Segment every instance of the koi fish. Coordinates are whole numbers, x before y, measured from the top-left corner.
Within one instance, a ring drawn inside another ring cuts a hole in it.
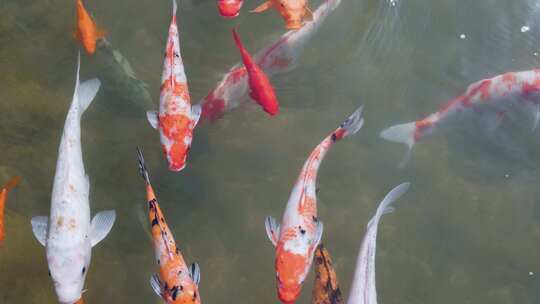
[[[173,0],[173,14],[169,29],[160,93],[160,100],[159,113],[155,111],[151,111],[147,112],[147,118],[153,128],[159,130],[161,143],[163,151],[166,156],[171,171],[182,171],[185,167],[188,154],[191,147],[193,135],[193,131],[199,120],[201,111],[200,106],[191,106],[187,80],[182,59],[181,57],[178,30],[176,19],[177,5],[176,0]]]
[[[250,12],[256,13],[260,13],[265,11],[273,7],[277,10],[284,20],[286,24],[287,29],[294,30],[301,28],[305,23],[304,22],[313,20],[313,13],[308,5],[307,0],[268,0]]]
[[[273,116],[279,113],[279,104],[274,89],[267,76],[255,62],[244,46],[235,29],[233,29],[233,36],[236,44],[241,54],[243,63],[246,68],[250,90],[250,97],[256,101],[264,110],[266,112]]]
[[[198,264],[194,263],[188,268],[179,248],[177,246],[173,236],[166,222],[151,185],[142,153],[138,148],[138,156],[140,172],[145,182],[147,195],[147,200],[149,211],[149,218],[151,225],[151,232],[154,244],[156,261],[160,269],[160,275],[155,274],[151,277],[150,282],[153,289],[165,302],[170,304],[191,303],[197,304],[200,303],[200,297],[198,291],[198,286],[200,279],[200,269]]]
[[[218,0],[218,8],[221,15],[222,16],[226,18],[233,18],[238,16],[244,1],[242,0]]]
[[[316,191],[316,180],[320,164],[327,152],[335,143],[348,136],[355,134],[363,126],[362,107],[360,107],[333,132],[322,141],[311,153],[303,167],[292,191],[280,226],[273,217],[266,217],[265,224],[267,235],[276,249],[275,263],[278,297],[282,303],[294,303],[300,295],[302,285],[308,273],[312,263],[315,250],[319,244],[323,233],[323,223],[317,218]]]
[[[488,114],[488,117],[496,122],[500,120],[506,112],[517,106],[521,106],[533,115],[533,130],[537,127],[540,117],[540,69],[527,71],[507,73],[479,81],[469,86],[465,93],[451,100],[445,104],[436,112],[418,121],[392,126],[382,131],[380,135],[383,139],[408,145],[408,151],[399,166],[404,166],[409,159],[414,145],[419,141],[432,134],[436,129],[451,125],[468,115],[472,114],[477,118],[476,113],[483,111]]]
[[[301,29],[294,31],[289,31],[282,36],[275,42],[269,46],[261,50],[253,59],[269,77],[289,71],[294,67],[307,44],[324,22],[329,13],[335,9],[341,2],[341,0],[328,0],[323,3],[314,13],[313,21],[308,22]],[[214,121],[222,117],[224,113],[235,109],[249,99],[249,93],[248,74],[246,68],[241,64],[236,64],[224,76],[214,89],[199,103],[202,105],[202,112],[201,116],[203,121]]]
[[[89,179],[85,172],[82,156],[80,120],[82,115],[91,103],[100,88],[100,81],[96,78],[79,83],[80,57],[79,52],[75,90],[72,103],[68,112],[61,140],[52,193],[50,217],[42,216],[33,217],[31,221],[33,233],[39,243],[46,247],[46,253],[49,270],[59,302],[63,304],[83,303],[82,292],[86,276],[90,265],[91,249],[106,237],[112,228],[116,217],[115,210],[98,212],[90,222],[89,191]]]
[[[322,243],[317,248],[315,254],[315,269],[316,273],[314,286],[312,294],[312,304],[343,304],[343,299],[331,258],[329,253]]]
[[[5,238],[4,225],[4,211],[5,205],[8,195],[9,192],[19,183],[21,178],[19,176],[15,176],[6,184],[1,188],[0,193],[0,248],[3,244],[4,238]]]
[[[377,299],[375,273],[376,241],[377,239],[378,225],[381,217],[385,214],[393,212],[394,208],[390,206],[393,202],[406,193],[410,185],[409,183],[403,183],[391,190],[385,197],[377,209],[375,216],[368,222],[367,231],[361,245],[350,293],[347,304],[377,304]]]
[[[80,41],[83,45],[87,53],[91,55],[95,53],[97,41],[104,37],[105,37],[105,32],[97,27],[94,21],[85,8],[81,0],[77,0],[77,24],[75,32],[75,38]]]

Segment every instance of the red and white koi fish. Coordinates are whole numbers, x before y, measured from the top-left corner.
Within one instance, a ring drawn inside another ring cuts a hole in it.
[[[281,38],[271,45],[261,50],[258,54],[254,56],[254,60],[268,77],[291,70],[296,64],[306,45],[315,34],[324,22],[329,13],[339,6],[342,0],[327,0],[315,11],[313,21],[307,22],[301,29],[287,32]],[[202,112],[201,116],[203,121],[214,121],[222,117],[224,113],[235,109],[249,99],[248,73],[245,67],[239,63],[232,67],[229,71],[218,84],[200,103],[202,106]]]
[[[273,116],[279,113],[279,104],[274,89],[267,76],[255,62],[244,46],[235,29],[233,29],[233,36],[236,44],[241,54],[243,63],[246,69],[248,77],[248,81],[250,89],[250,97],[256,101],[264,110],[266,112]]]
[[[4,225],[4,214],[5,204],[7,200],[8,194],[20,181],[20,176],[15,176],[4,185],[0,190],[0,247],[2,247],[5,236]]]
[[[393,202],[406,193],[410,185],[409,183],[403,183],[393,189],[388,193],[380,204],[374,216],[369,222],[367,226],[367,231],[362,242],[360,249],[350,293],[347,304],[377,304],[377,298],[375,274],[376,240],[377,240],[378,224],[383,215],[394,211],[394,208],[390,206]]]
[[[534,115],[534,129],[537,125],[540,117],[540,69],[518,72],[510,72],[477,82],[469,86],[464,94],[449,101],[436,112],[418,121],[397,125],[388,128],[382,131],[380,135],[383,139],[395,142],[406,144],[409,150],[401,164],[402,167],[407,161],[415,144],[429,135],[438,128],[453,124],[467,114],[474,113],[480,110],[487,110],[491,115],[493,119],[500,119],[501,115],[515,106],[523,106]]]
[[[153,289],[166,303],[173,304],[185,304],[189,303],[200,304],[200,296],[198,292],[198,286],[200,279],[200,270],[198,264],[195,263],[188,267],[182,255],[166,222],[162,211],[158,203],[149,179],[142,152],[138,149],[138,156],[140,172],[145,182],[147,195],[147,200],[149,211],[149,218],[151,225],[151,232],[154,245],[156,261],[160,269],[160,275],[155,274],[151,277],[150,282]]]
[[[226,18],[234,18],[238,16],[241,8],[243,5],[244,0],[218,0],[218,8],[221,16],[225,17]]]
[[[60,144],[51,200],[50,216],[36,216],[31,219],[33,233],[39,243],[46,247],[46,253],[49,271],[60,304],[83,304],[82,294],[85,280],[90,265],[91,255],[91,249],[106,237],[112,228],[116,217],[115,210],[98,212],[90,222],[89,189],[89,178],[85,171],[82,155],[81,138],[81,116],[91,103],[100,88],[100,81],[96,78],[79,83],[80,57],[79,52],[75,90],[71,106],[68,112]]]
[[[173,14],[169,29],[160,93],[160,98],[159,113],[155,111],[151,111],[147,112],[147,117],[152,127],[159,130],[162,147],[168,161],[170,171],[180,171],[185,168],[188,154],[192,143],[193,131],[200,117],[200,106],[191,106],[187,80],[181,56],[176,17],[177,5],[176,0],[173,0]]]
[[[275,267],[277,275],[277,284],[278,296],[282,303],[294,303],[300,294],[302,286],[312,264],[314,252],[321,239],[323,231],[323,225],[317,217],[316,190],[316,180],[319,166],[329,149],[338,141],[357,132],[363,126],[362,109],[361,106],[333,132],[322,141],[312,152],[303,167],[292,191],[280,227],[274,218],[267,217],[265,223],[267,235],[276,249],[275,262]]]

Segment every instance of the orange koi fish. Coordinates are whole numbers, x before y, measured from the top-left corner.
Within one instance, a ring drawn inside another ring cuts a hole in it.
[[[272,7],[276,9],[285,21],[287,29],[298,29],[302,27],[306,21],[310,21],[313,20],[313,13],[308,5],[307,0],[268,0],[250,12],[260,13],[267,10]]]
[[[233,36],[236,44],[241,54],[243,63],[246,68],[250,90],[250,97],[254,99],[264,110],[266,112],[273,116],[279,113],[279,104],[273,87],[267,76],[264,72],[253,59],[252,57],[245,48],[236,31],[233,28]]]
[[[267,235],[276,249],[275,262],[278,296],[281,302],[287,304],[295,303],[300,295],[303,283],[311,267],[315,250],[319,244],[323,233],[323,225],[317,216],[316,191],[316,180],[321,162],[331,147],[340,140],[356,133],[363,126],[362,108],[359,108],[333,132],[324,139],[312,152],[306,161],[292,191],[280,226],[274,218],[267,217],[265,223]]]
[[[5,203],[7,199],[9,191],[15,187],[20,181],[21,178],[18,176],[14,176],[0,191],[0,247],[3,243],[3,241],[5,237],[4,230],[4,213]]]
[[[158,203],[149,179],[142,152],[138,149],[139,168],[146,185],[147,199],[149,211],[149,218],[151,225],[151,232],[154,244],[155,254],[156,260],[160,270],[160,275],[154,274],[149,281],[153,289],[166,303],[173,304],[200,304],[200,298],[198,290],[198,286],[200,279],[200,270],[198,264],[194,263],[188,268],[179,248],[178,248]]]
[[[218,0],[218,8],[221,16],[225,17],[226,18],[233,18],[238,16],[244,1],[242,0]]]
[[[162,82],[160,92],[160,98],[159,113],[155,111],[151,111],[147,112],[147,118],[153,128],[159,130],[161,143],[163,151],[167,158],[170,171],[182,171],[185,167],[188,154],[191,147],[193,135],[193,131],[199,120],[201,112],[201,107],[191,105],[187,80],[180,51],[180,47],[176,17],[177,5],[176,0],[173,0],[173,14],[169,29],[168,37],[163,70],[162,75]]]
[[[77,24],[75,32],[75,38],[80,41],[83,45],[87,53],[91,55],[95,53],[97,41],[105,36],[105,32],[97,27],[94,21],[89,14],[85,8],[81,0],[77,0]]]

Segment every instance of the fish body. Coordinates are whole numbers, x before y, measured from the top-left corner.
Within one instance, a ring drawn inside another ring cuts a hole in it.
[[[403,183],[391,190],[379,205],[375,215],[369,222],[367,226],[367,231],[362,242],[357,260],[356,268],[347,304],[377,304],[377,299],[375,273],[376,244],[378,228],[378,223],[383,215],[395,211],[391,204],[405,193],[409,189],[410,183]]]
[[[295,30],[299,29],[304,25],[306,21],[311,21],[313,18],[313,14],[308,4],[308,0],[268,0],[253,10],[251,12],[259,13],[267,10],[273,7],[277,10],[282,17],[286,24],[286,28],[291,30]]]
[[[274,89],[267,76],[253,59],[244,46],[237,33],[233,28],[233,36],[236,44],[241,54],[242,60],[247,72],[248,78],[248,82],[250,89],[250,97],[256,101],[264,110],[272,116],[278,114],[279,110],[279,104]]]
[[[243,5],[244,0],[218,0],[218,8],[221,16],[225,17],[226,18],[234,18],[238,16],[241,8]]]
[[[162,210],[161,210],[150,182],[142,153],[138,150],[139,165],[140,171],[145,181],[147,196],[147,202],[149,213],[149,218],[151,225],[151,232],[154,245],[156,261],[159,266],[159,275],[153,275],[150,280],[151,285],[154,290],[166,303],[173,304],[200,303],[200,296],[198,292],[198,286],[200,278],[200,270],[196,263],[188,267],[183,257],[165,220]]]
[[[302,285],[308,273],[312,263],[315,250],[321,239],[323,231],[323,225],[317,216],[316,191],[316,180],[320,164],[326,154],[333,144],[345,137],[356,133],[363,126],[362,108],[359,108],[339,127],[322,141],[312,152],[305,163],[296,182],[289,199],[280,226],[273,217],[267,217],[265,223],[267,235],[276,249],[275,262],[278,296],[282,303],[294,303],[300,295]]]
[[[159,112],[147,112],[147,117],[152,127],[159,130],[161,145],[168,162],[170,171],[180,171],[185,168],[188,155],[191,146],[193,135],[193,131],[199,119],[201,110],[199,106],[191,106],[190,98],[187,80],[181,55],[176,17],[177,5],[176,0],[173,0],[173,14],[169,29],[163,70],[161,83]]]
[[[540,116],[540,69],[527,71],[507,73],[479,81],[469,86],[465,93],[451,100],[442,106],[437,112],[417,121],[393,126],[382,131],[380,136],[384,139],[405,144],[409,147],[409,152],[401,164],[404,165],[414,145],[419,141],[427,137],[437,129],[454,124],[465,117],[486,118],[476,113],[487,113],[489,119],[500,120],[503,114],[516,106],[522,107],[532,114],[534,120],[533,125],[536,129]]]
[[[314,287],[312,294],[312,304],[343,304],[343,299],[341,291],[339,287],[337,276],[328,250],[321,243],[317,248],[315,254],[315,273],[316,271]]]
[[[8,194],[20,181],[20,177],[19,176],[15,176],[6,184],[0,189],[0,248],[3,244],[3,242],[5,238],[4,223],[4,218],[5,204],[7,200]]]
[[[91,257],[91,248],[105,238],[112,228],[115,218],[115,211],[107,211],[99,212],[90,222],[89,191],[89,179],[85,172],[82,156],[80,119],[83,113],[88,107],[98,91],[100,84],[98,78],[79,83],[80,55],[79,55],[75,93],[66,120],[60,144],[51,200],[50,217],[38,216],[32,218],[32,229],[36,238],[46,249],[47,260],[50,273],[55,289],[60,304],[82,303],[82,292]]]
[[[263,49],[254,56],[254,61],[268,77],[291,70],[297,62],[305,47],[324,22],[329,13],[335,9],[341,2],[341,0],[330,0],[324,2],[314,13],[313,21],[307,22],[301,29],[293,31],[289,31],[283,35],[275,42],[269,46]],[[249,93],[248,74],[245,66],[241,64],[237,64],[231,68],[217,85],[200,103],[202,106],[202,112],[201,116],[203,121],[214,121],[222,117],[224,113],[233,110],[249,99]]]
[[[94,21],[83,5],[82,0],[76,0],[77,12],[77,23],[76,27],[75,34],[76,39],[80,41],[83,45],[87,53],[91,55],[95,53],[97,41],[105,36],[105,32],[97,27]]]

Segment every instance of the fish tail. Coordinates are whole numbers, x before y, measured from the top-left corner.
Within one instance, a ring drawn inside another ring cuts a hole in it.
[[[21,179],[21,177],[19,176],[13,176],[2,188],[2,189],[7,191],[8,192],[14,188],[14,187],[18,185]]]
[[[139,170],[141,175],[147,184],[150,184],[149,176],[148,172],[146,168],[144,158],[141,150],[138,146],[137,149],[137,154],[139,166]]]
[[[244,62],[244,64],[246,64],[246,60],[249,65],[251,63],[250,56],[246,49],[245,48],[243,43],[240,38],[240,37],[237,32],[236,28],[233,28],[232,32],[235,43],[241,54]]]
[[[353,135],[359,131],[364,124],[364,120],[362,116],[363,106],[360,106],[357,110],[346,119],[332,135],[332,140],[335,142],[345,137]]]
[[[383,215],[390,213],[394,211],[394,208],[390,205],[394,202],[407,192],[410,186],[410,182],[405,182],[392,189],[384,198],[378,207],[375,215],[368,223],[367,227],[369,227],[374,223],[376,224]]]
[[[380,133],[380,137],[386,140],[390,141],[404,144],[408,146],[408,150],[400,164],[400,167],[404,167],[409,160],[411,155],[412,150],[415,143],[416,124],[414,121],[409,123],[401,124],[390,127],[384,130]]]
[[[173,0],[173,11],[172,9],[173,16],[176,15],[178,6],[177,5],[177,1],[175,0]]]
[[[97,93],[99,89],[101,84],[99,79],[95,78],[80,83],[80,51],[78,54],[78,59],[77,70],[75,91],[76,97],[74,100],[78,100],[78,104],[80,107],[79,113],[82,114],[86,110],[93,100]]]

